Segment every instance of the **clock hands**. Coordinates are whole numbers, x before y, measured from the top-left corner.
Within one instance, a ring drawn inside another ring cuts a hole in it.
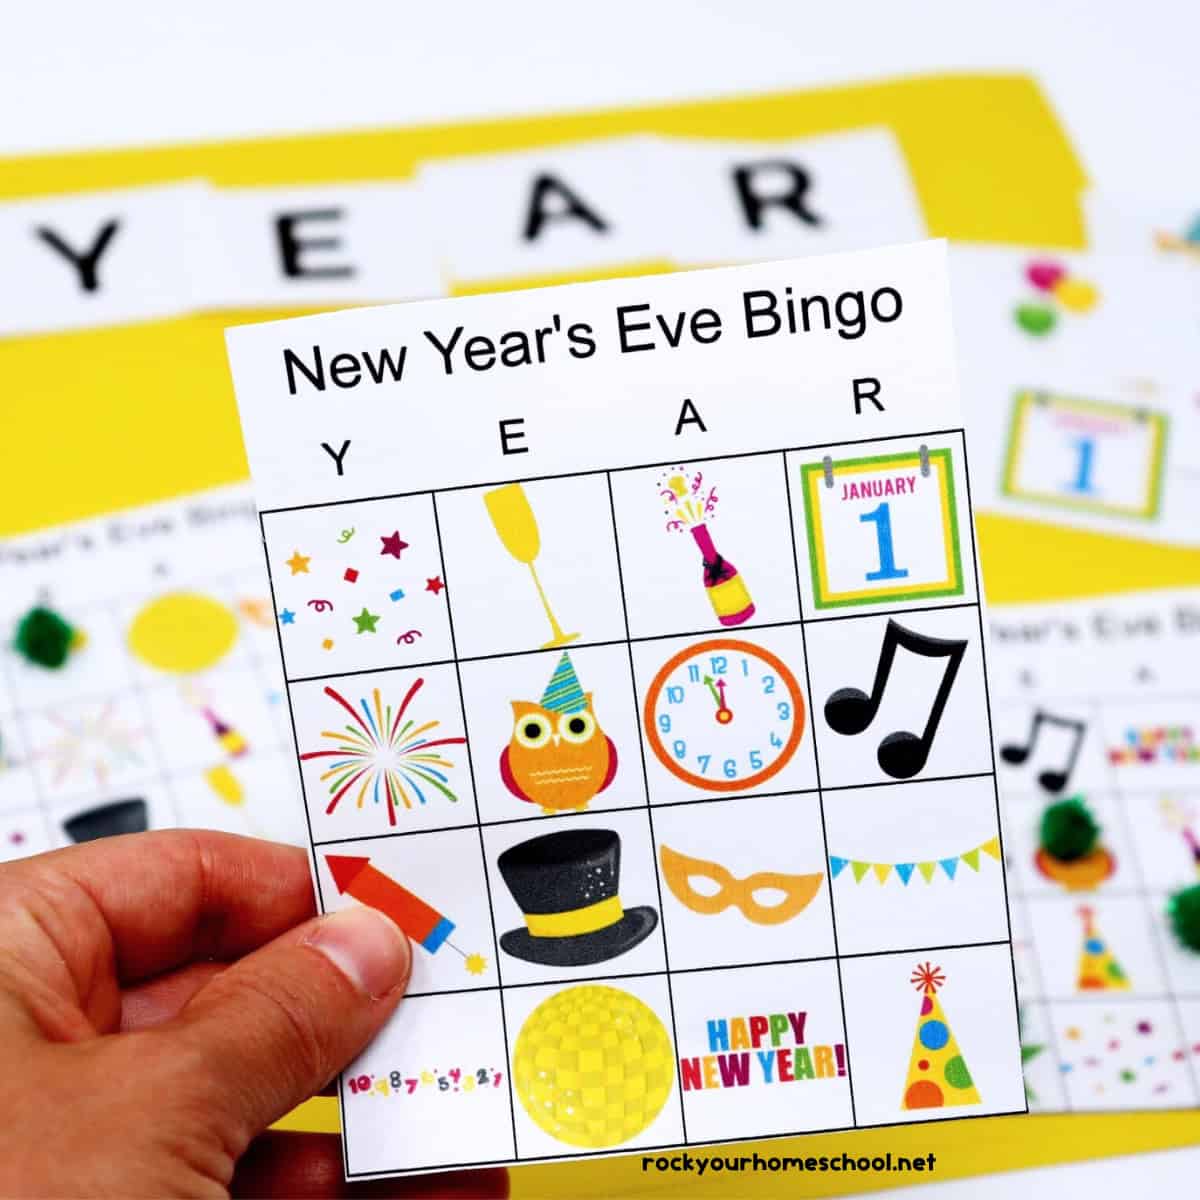
[[[724,678],[714,681],[710,675],[704,675],[702,682],[708,689],[717,705],[715,717],[719,724],[728,724],[733,718],[733,711],[727,706],[725,698],[726,682]]]

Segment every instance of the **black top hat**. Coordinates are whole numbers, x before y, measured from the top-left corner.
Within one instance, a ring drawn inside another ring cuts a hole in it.
[[[512,847],[499,855],[498,864],[502,877],[525,916],[526,928],[511,930],[501,935],[500,944],[506,952],[526,961],[555,966],[591,965],[616,957],[642,942],[655,929],[658,918],[655,909],[643,906],[623,911],[619,897],[620,837],[613,830],[573,829],[542,835]]]
[[[148,824],[147,804],[142,798],[130,798],[103,804],[75,815],[63,822],[66,833],[76,843],[112,836],[146,831]]]

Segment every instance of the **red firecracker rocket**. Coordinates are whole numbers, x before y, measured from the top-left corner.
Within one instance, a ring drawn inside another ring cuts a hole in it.
[[[386,914],[413,940],[433,954],[445,943],[462,955],[462,952],[448,940],[455,924],[422,899],[370,864],[368,857],[325,855],[326,863],[338,891]]]

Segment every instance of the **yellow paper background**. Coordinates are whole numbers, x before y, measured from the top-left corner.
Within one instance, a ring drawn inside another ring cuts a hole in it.
[[[278,185],[405,178],[421,159],[534,147],[588,138],[639,133],[739,139],[791,138],[876,125],[890,127],[903,148],[931,234],[959,239],[1079,249],[1087,243],[1080,198],[1087,179],[1036,83],[1016,74],[938,76],[673,105],[412,128],[0,160],[0,200],[204,177],[223,185]],[[221,334],[226,325],[293,315],[255,309],[38,337],[0,340],[0,369],[4,383],[4,471],[0,473],[0,536],[246,478],[247,471]],[[937,1154],[934,1175],[683,1175],[642,1173],[638,1158],[516,1168],[513,1195],[614,1196],[686,1190],[693,1195],[833,1195],[1022,1166],[1193,1143],[1200,1140],[1195,1112],[974,1120],[745,1144],[765,1155]],[[989,516],[977,520],[988,596],[1000,602],[1059,598],[1200,582],[1200,552]],[[337,1130],[336,1101],[319,1097],[287,1116],[280,1128]],[[515,281],[527,286],[564,280],[547,278]]]

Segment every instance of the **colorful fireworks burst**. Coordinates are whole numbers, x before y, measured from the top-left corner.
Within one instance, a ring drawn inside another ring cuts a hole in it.
[[[334,748],[303,753],[300,760],[327,758],[333,759],[319,779],[329,784],[330,797],[325,813],[332,814],[344,797],[357,786],[354,802],[359,809],[364,807],[369,794],[374,805],[386,802],[389,825],[395,825],[398,804],[407,809],[427,804],[427,789],[433,789],[454,803],[458,800],[446,773],[455,766],[437,748],[466,742],[465,737],[432,737],[440,722],[434,719],[418,725],[414,718],[404,718],[425,679],[417,678],[394,713],[391,704],[383,704],[379,689],[373,690],[371,703],[361,697],[358,710],[330,685],[324,688],[325,693],[348,713],[356,723],[338,731],[324,730],[320,735],[334,744]]]
[[[111,773],[129,765],[138,766],[142,763],[137,747],[144,730],[126,725],[115,711],[115,701],[107,701],[97,709],[90,709],[76,715],[65,715],[54,712],[45,713],[46,719],[56,730],[55,738],[36,756],[52,766],[52,786],[59,787],[77,771],[90,772],[98,786],[106,786]]]

